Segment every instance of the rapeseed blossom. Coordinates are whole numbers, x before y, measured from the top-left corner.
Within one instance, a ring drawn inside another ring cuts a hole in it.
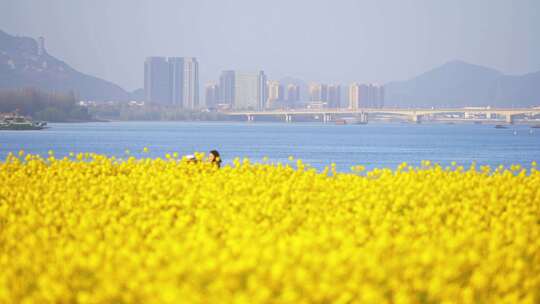
[[[59,160],[52,151],[44,158],[20,152],[7,158],[0,167],[0,303],[540,303],[540,174],[534,166],[528,171],[518,166],[507,169],[450,166],[445,168],[427,161],[417,168],[404,163],[395,170],[377,169],[366,172],[364,166],[355,166],[352,173],[339,173],[331,166],[321,174],[299,161],[281,164],[255,164],[246,159],[236,159],[233,164],[220,169],[210,164],[180,160],[177,152],[158,159],[136,159],[127,152],[124,160],[88,153],[78,153]]]

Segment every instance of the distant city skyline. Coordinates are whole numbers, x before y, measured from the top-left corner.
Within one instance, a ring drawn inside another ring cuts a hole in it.
[[[205,86],[205,97],[204,102],[207,107],[212,108],[216,108],[220,101],[220,93],[219,86],[217,83],[213,82],[208,82]]]
[[[173,105],[187,109],[195,109],[199,108],[199,71],[197,59],[192,57],[172,57],[168,58],[152,56],[147,58],[144,63],[144,85],[145,101],[165,105]]]
[[[328,106],[328,107],[333,108],[338,108],[342,107],[341,100],[341,85],[337,84],[333,84],[328,86],[327,98]]]
[[[353,83],[345,85],[335,84],[311,83],[308,88],[309,95],[301,97],[299,85],[276,80],[267,80],[263,83],[266,77],[263,71],[255,73],[228,70],[222,71],[219,83],[211,81],[205,84],[205,98],[201,106],[214,109],[255,110],[311,107],[315,105],[331,109],[340,108],[357,109],[363,107],[370,107],[379,108],[384,106],[385,92],[384,86],[373,84],[363,84]],[[229,96],[222,99],[221,96]]]
[[[235,70],[226,70],[221,72],[218,88],[219,96],[219,102],[215,106],[225,107],[232,109],[239,109],[262,110],[266,107],[268,100],[268,94],[267,77],[263,70],[259,71],[251,72]],[[207,97],[210,93],[207,89]]]
[[[283,84],[276,80],[269,80],[268,82],[267,80],[268,94],[268,102],[271,103],[277,101],[283,101],[284,99],[284,89]]]
[[[299,85],[295,84],[288,84],[287,87],[287,95],[286,100],[291,103],[292,102],[296,102],[300,101],[300,89]]]
[[[346,0],[332,2],[300,0],[292,2],[279,0],[269,3],[243,0],[233,1],[178,1],[164,0],[159,3],[135,0],[104,1],[98,0],[90,2],[65,0],[47,1],[18,0],[0,2],[0,29],[19,36],[45,37],[49,51],[81,71],[116,83],[130,91],[144,87],[140,62],[150,55],[189,57],[197,57],[200,62],[200,83],[218,79],[221,71],[228,69],[252,71],[263,69],[270,79],[294,77],[310,82],[347,84],[353,82],[386,84],[391,81],[405,80],[444,63],[456,59],[494,68],[508,74],[523,74],[540,70],[540,2],[532,0],[425,1],[417,0],[407,2]]]
[[[267,89],[266,85],[267,79],[264,71],[251,72],[235,71],[235,84],[234,88],[235,92],[235,97],[231,107],[234,109],[246,109],[261,110],[265,109],[267,100]]]

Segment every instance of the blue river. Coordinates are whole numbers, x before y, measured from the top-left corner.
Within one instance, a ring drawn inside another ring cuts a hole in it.
[[[519,164],[529,168],[532,161],[540,161],[540,129],[533,129],[525,125],[510,126],[506,129],[496,129],[493,125],[424,123],[418,124],[370,122],[366,125],[338,125],[314,123],[253,123],[229,122],[225,123],[209,122],[111,122],[102,123],[51,124],[49,129],[38,131],[0,131],[0,157],[3,161],[9,152],[16,153],[21,150],[30,153],[44,155],[50,150],[55,151],[55,156],[65,156],[72,152],[95,152],[112,156],[125,157],[126,150],[138,157],[162,157],[167,153],[177,152],[183,155],[217,149],[226,163],[230,163],[235,157],[248,158],[258,163],[268,156],[269,161],[287,163],[290,155],[320,169],[334,162],[340,171],[349,171],[352,165],[363,165],[367,168],[395,168],[403,162],[418,166],[423,159],[449,166],[453,161],[466,166],[474,163],[493,166]],[[150,153],[143,153],[143,147],[148,147]]]

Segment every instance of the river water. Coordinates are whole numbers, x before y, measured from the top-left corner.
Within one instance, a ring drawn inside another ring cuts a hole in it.
[[[454,161],[465,166],[475,162],[481,165],[487,164],[492,166],[518,164],[529,167],[532,161],[540,161],[540,130],[521,125],[511,126],[506,129],[496,129],[493,125],[424,123],[420,124],[392,123],[370,123],[366,125],[338,125],[315,123],[253,123],[229,122],[225,123],[203,122],[112,122],[105,123],[50,124],[50,129],[39,131],[0,131],[0,156],[2,160],[11,152],[22,150],[29,153],[46,155],[49,150],[54,150],[57,156],[64,156],[72,152],[95,152],[124,158],[126,149],[134,156],[162,157],[169,152],[177,152],[183,155],[198,151],[205,152],[212,149],[219,150],[225,162],[230,163],[234,157],[247,157],[254,161],[260,161],[267,156],[270,162],[288,162],[288,156],[298,158],[320,169],[335,162],[339,171],[348,171],[352,165],[363,165],[369,168],[381,167],[396,168],[402,161],[418,166],[423,159],[447,165]],[[148,154],[141,152],[145,146],[149,148]]]

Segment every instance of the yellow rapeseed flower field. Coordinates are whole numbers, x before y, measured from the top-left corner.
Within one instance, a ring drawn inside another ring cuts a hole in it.
[[[43,158],[20,153],[0,162],[0,303],[540,303],[540,172],[533,168],[528,171],[517,166],[506,169],[443,167],[426,162],[416,169],[404,164],[395,170],[381,169],[365,172],[360,165],[351,173],[337,173],[332,166],[320,174],[293,158],[291,165],[251,164],[247,159],[219,169],[209,164],[180,161],[177,154],[157,159],[121,159],[85,153],[57,160],[52,152]]]

